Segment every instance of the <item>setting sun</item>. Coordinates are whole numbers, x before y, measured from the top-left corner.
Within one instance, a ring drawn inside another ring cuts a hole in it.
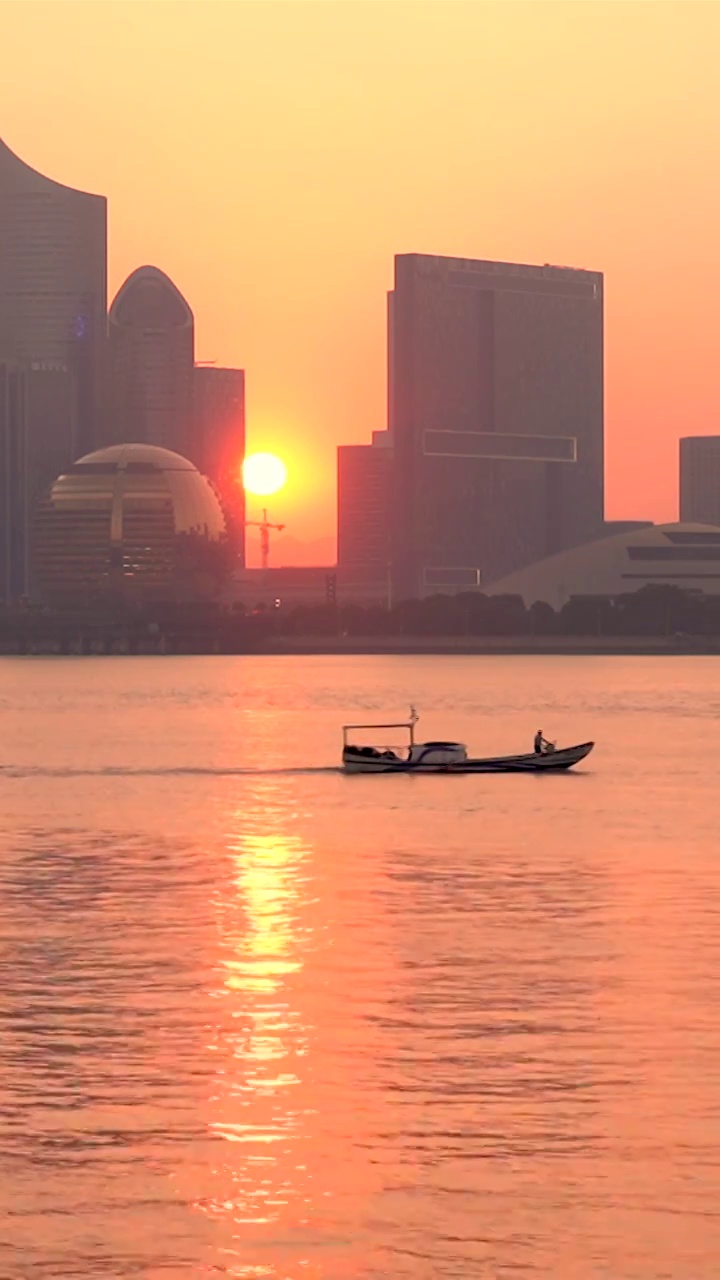
[[[245,458],[242,470],[244,488],[249,493],[256,496],[269,496],[279,491],[285,485],[287,478],[287,469],[283,461],[273,454],[267,453],[256,453]]]

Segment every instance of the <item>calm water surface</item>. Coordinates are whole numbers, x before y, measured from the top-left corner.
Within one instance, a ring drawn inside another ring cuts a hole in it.
[[[720,1265],[720,660],[700,658],[284,658],[4,659],[0,662],[0,1275],[4,1279],[219,1276],[292,1280],[512,1277],[716,1279]],[[402,716],[411,700],[419,703],[426,737],[460,736],[476,754],[521,750],[539,726],[563,743],[594,737],[599,746],[582,771],[566,777],[345,777],[335,771],[342,720]]]

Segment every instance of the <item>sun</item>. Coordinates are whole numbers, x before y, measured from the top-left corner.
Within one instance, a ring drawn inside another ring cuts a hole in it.
[[[243,484],[246,491],[252,495],[259,496],[269,496],[279,491],[285,485],[287,478],[287,469],[283,461],[273,454],[263,452],[250,455],[245,458],[242,468]]]

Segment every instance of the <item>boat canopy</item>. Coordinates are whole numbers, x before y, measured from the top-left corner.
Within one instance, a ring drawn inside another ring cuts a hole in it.
[[[400,722],[382,723],[347,724],[343,726],[343,745],[348,746],[348,734],[360,730],[378,730],[399,729],[408,731],[410,746],[414,745],[414,729],[419,717],[413,706],[408,720]]]

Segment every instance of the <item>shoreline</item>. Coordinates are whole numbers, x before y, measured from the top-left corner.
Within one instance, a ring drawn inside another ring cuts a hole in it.
[[[455,655],[482,656],[595,656],[720,655],[720,637],[670,637],[539,637],[535,638],[511,637],[488,638],[484,637],[380,637],[374,638],[352,637],[343,638],[331,637],[286,638],[278,637],[255,652],[295,655],[312,654],[337,656],[345,654],[349,656],[373,655],[380,656],[407,655],[451,656]]]
[[[0,641],[0,657],[35,656],[285,656],[549,656],[720,656],[720,637],[411,637],[401,636],[367,637],[339,636],[273,637],[253,641],[195,634],[125,636],[81,633],[63,639],[23,637]]]

